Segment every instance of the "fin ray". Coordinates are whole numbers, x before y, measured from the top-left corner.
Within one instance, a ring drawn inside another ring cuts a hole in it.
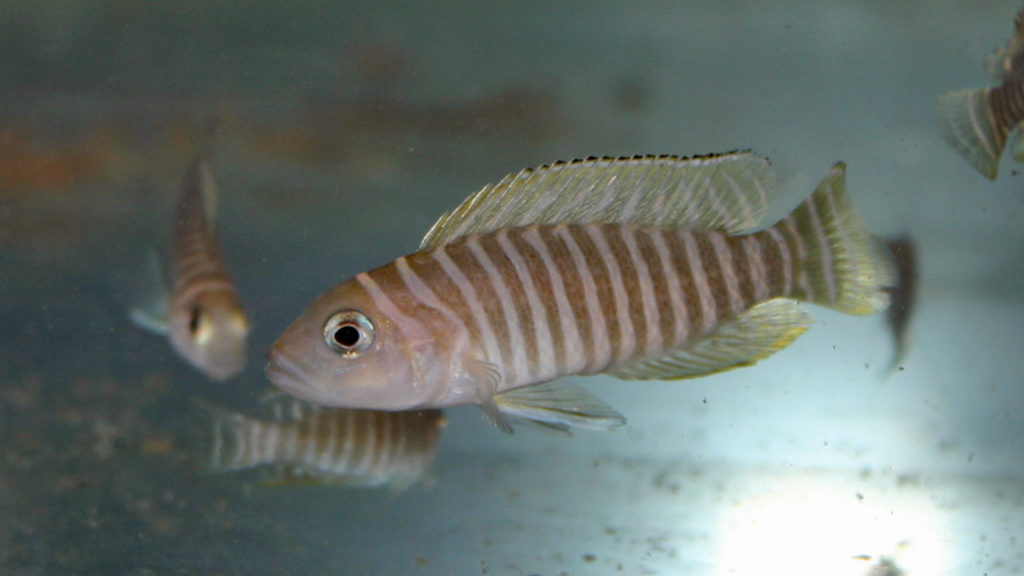
[[[819,184],[814,193],[794,210],[789,217],[796,225],[799,234],[804,238],[808,252],[797,273],[805,273],[812,294],[803,295],[804,299],[851,315],[869,315],[884,309],[889,304],[889,295],[885,290],[896,282],[895,265],[884,242],[873,235],[855,210],[846,193],[845,178],[845,164],[841,162],[836,164]]]
[[[672,156],[640,156],[621,158],[596,158],[556,163],[511,174],[473,194],[457,207],[441,216],[421,241],[421,250],[435,247],[466,235],[535,224],[584,223],[611,223],[676,228],[718,229],[735,233],[752,229],[759,225],[765,212],[768,194],[774,187],[774,174],[768,161],[749,152],[731,152],[726,154],[683,158]]]
[[[569,427],[601,431],[608,431],[625,424],[625,418],[603,401],[578,386],[562,380],[549,382],[518,388],[501,393],[493,398],[493,403],[501,413],[537,422],[559,430]]]
[[[146,270],[135,298],[136,302],[131,307],[129,311],[129,318],[136,325],[155,334],[165,335],[168,331],[169,307],[169,292],[163,269],[158,255],[155,249],[151,249],[147,255]]]
[[[943,138],[975,169],[990,179],[994,179],[997,175],[999,159],[1007,137],[1007,128],[1002,126],[993,118],[989,105],[989,95],[991,88],[977,90],[958,90],[944,93],[938,97],[935,109],[941,125]]]
[[[627,380],[659,379],[664,380],[682,379],[708,375],[755,363],[786,347],[814,323],[811,315],[792,300],[780,298],[766,301],[751,308],[730,321],[723,324],[710,334],[681,349],[676,349],[661,357],[639,361],[608,372],[612,375]]]

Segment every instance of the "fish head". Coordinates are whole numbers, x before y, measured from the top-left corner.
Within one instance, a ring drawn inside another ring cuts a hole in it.
[[[437,344],[418,323],[395,317],[380,308],[357,280],[350,280],[322,295],[286,329],[267,352],[266,374],[273,384],[298,398],[324,406],[380,410],[406,410],[427,406],[443,384],[443,366],[439,366]]]
[[[189,301],[180,304],[171,312],[170,327],[171,340],[177,350],[193,365],[215,380],[226,380],[241,372],[246,362],[247,339],[250,329],[248,320],[234,294],[220,291],[201,293]]]

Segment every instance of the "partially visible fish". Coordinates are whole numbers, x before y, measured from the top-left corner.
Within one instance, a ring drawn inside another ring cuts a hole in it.
[[[174,349],[191,364],[213,379],[225,380],[239,373],[245,366],[249,322],[239,302],[234,284],[228,276],[218,242],[215,218],[216,206],[216,185],[210,168],[206,160],[198,159],[187,173],[178,207],[173,235],[169,266],[172,282],[170,287],[164,280],[159,263],[154,263],[151,293],[143,306],[132,309],[131,317],[138,325],[158,333],[167,334]]]
[[[565,375],[607,373],[626,379],[676,379],[705,375],[752,364],[786,346],[808,328],[813,319],[796,301],[812,302],[852,314],[871,314],[885,307],[889,299],[882,289],[893,280],[892,264],[882,243],[870,233],[846,197],[843,163],[837,164],[808,199],[775,225],[760,229],[774,175],[767,161],[746,152],[684,159],[673,157],[594,158],[521,171],[479,191],[433,225],[418,252],[344,282],[318,298],[278,339],[268,353],[267,374],[275,386],[318,405],[403,411],[480,403],[494,423],[509,432],[508,415],[560,426],[611,429],[625,422],[618,412],[576,386],[556,379]]]
[[[938,96],[936,107],[944,137],[975,169],[990,179],[994,179],[997,175],[999,158],[1011,132],[1013,139],[1011,149],[1016,162],[1024,162],[1024,135],[1021,130],[1024,125],[1024,8],[1016,16],[1014,35],[1008,44],[990,59],[990,68],[999,85],[981,89],[967,89],[948,92]]]
[[[887,287],[886,291],[890,297],[890,303],[887,312],[887,320],[893,335],[894,343],[894,354],[890,367],[890,371],[898,366],[905,354],[908,340],[907,330],[914,308],[917,292],[917,279],[918,275],[915,243],[908,237],[898,237],[885,241],[895,263],[896,281],[893,286]]]
[[[263,484],[273,485],[297,483],[336,484],[371,487],[384,486],[401,490],[420,480],[435,456],[447,421],[440,410],[404,412],[387,412],[318,407],[284,395],[267,400],[270,414],[267,419],[257,419],[197,401],[202,421],[195,427],[197,434],[191,449],[198,464],[210,472],[228,472],[260,467],[267,468]]]

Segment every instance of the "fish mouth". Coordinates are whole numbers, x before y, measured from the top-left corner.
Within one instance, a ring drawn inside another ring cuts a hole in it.
[[[310,394],[310,385],[295,359],[282,349],[274,347],[267,354],[267,362],[265,366],[265,373],[270,381],[276,386],[294,396],[307,401],[314,401]]]

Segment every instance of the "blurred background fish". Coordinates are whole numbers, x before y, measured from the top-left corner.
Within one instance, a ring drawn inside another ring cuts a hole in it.
[[[211,169],[204,157],[198,157],[185,177],[175,220],[169,266],[172,284],[165,282],[162,266],[154,258],[151,264],[149,293],[141,305],[131,309],[131,318],[138,325],[157,333],[167,334],[174,349],[191,364],[214,380],[225,380],[239,373],[245,366],[249,323],[238,299],[235,286],[228,275],[218,241],[216,222],[216,186]]]
[[[944,138],[955,149],[979,172],[991,179],[996,177],[1001,153],[1012,131],[1012,154],[1017,162],[1024,162],[1024,136],[1021,131],[1024,124],[1024,8],[1016,16],[1014,35],[1006,46],[991,57],[989,68],[999,85],[980,89],[967,89],[948,92],[938,96],[936,107]]]
[[[265,419],[253,418],[196,400],[200,422],[195,426],[191,449],[195,463],[210,472],[228,472],[264,467],[263,483],[267,485],[306,483],[405,489],[421,479],[436,455],[447,420],[439,409],[407,412],[387,412],[319,407],[278,393],[263,402],[268,415]]]

